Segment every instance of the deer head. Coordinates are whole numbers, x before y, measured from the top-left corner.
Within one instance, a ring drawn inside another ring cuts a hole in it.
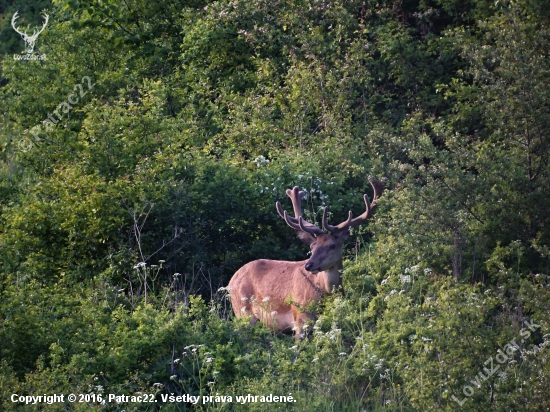
[[[291,228],[295,230],[299,238],[311,247],[311,256],[308,260],[299,262],[278,261],[261,259],[248,263],[236,272],[229,283],[230,295],[236,317],[251,316],[251,322],[256,323],[259,319],[268,326],[279,331],[288,331],[295,330],[297,339],[304,324],[313,315],[302,310],[309,304],[316,301],[323,295],[341,286],[342,256],[342,245],[350,233],[349,229],[362,223],[372,216],[378,199],[384,188],[383,183],[369,176],[369,180],[374,190],[374,196],[371,204],[367,195],[363,196],[366,208],[360,216],[353,218],[351,210],[347,220],[335,226],[329,225],[327,217],[328,210],[326,206],[323,212],[322,225],[325,231],[315,225],[304,220],[301,207],[301,200],[306,194],[295,187],[286,191],[292,202],[295,217],[289,216],[278,201],[275,205],[279,214]]]
[[[19,18],[17,10],[13,16],[11,22],[13,28],[17,33],[21,35],[26,44],[26,53],[30,54],[33,53],[36,39],[42,32],[45,28],[49,20],[49,15],[45,13],[44,14],[45,21],[41,29],[37,31],[33,29],[33,34],[30,36],[23,32],[19,30],[15,25],[16,20]]]

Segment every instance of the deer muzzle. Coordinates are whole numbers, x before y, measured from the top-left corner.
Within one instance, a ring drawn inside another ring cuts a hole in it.
[[[310,262],[307,262],[304,267],[305,267],[305,269],[313,274],[317,274],[319,271],[319,269],[313,270],[313,268],[314,264]]]

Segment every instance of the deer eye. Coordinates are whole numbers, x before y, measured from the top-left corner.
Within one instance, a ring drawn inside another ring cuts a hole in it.
[[[333,249],[335,249],[336,245],[335,244],[331,244],[329,248],[332,250]]]

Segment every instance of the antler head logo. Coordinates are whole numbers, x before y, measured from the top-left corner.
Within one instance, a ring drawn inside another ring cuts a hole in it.
[[[33,53],[36,39],[42,32],[45,28],[48,22],[49,18],[48,14],[44,13],[44,17],[45,21],[41,29],[37,31],[38,30],[33,30],[33,34],[30,36],[25,32],[21,32],[16,26],[15,24],[18,17],[18,11],[16,11],[13,16],[11,22],[13,28],[17,33],[21,35],[26,44],[25,51],[28,55],[29,54]]]

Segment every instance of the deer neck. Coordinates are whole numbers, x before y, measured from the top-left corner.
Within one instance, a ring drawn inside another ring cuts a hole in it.
[[[330,293],[335,289],[338,289],[341,285],[341,275],[343,267],[342,259],[338,263],[324,271],[318,273],[318,283],[319,287],[323,292]]]

